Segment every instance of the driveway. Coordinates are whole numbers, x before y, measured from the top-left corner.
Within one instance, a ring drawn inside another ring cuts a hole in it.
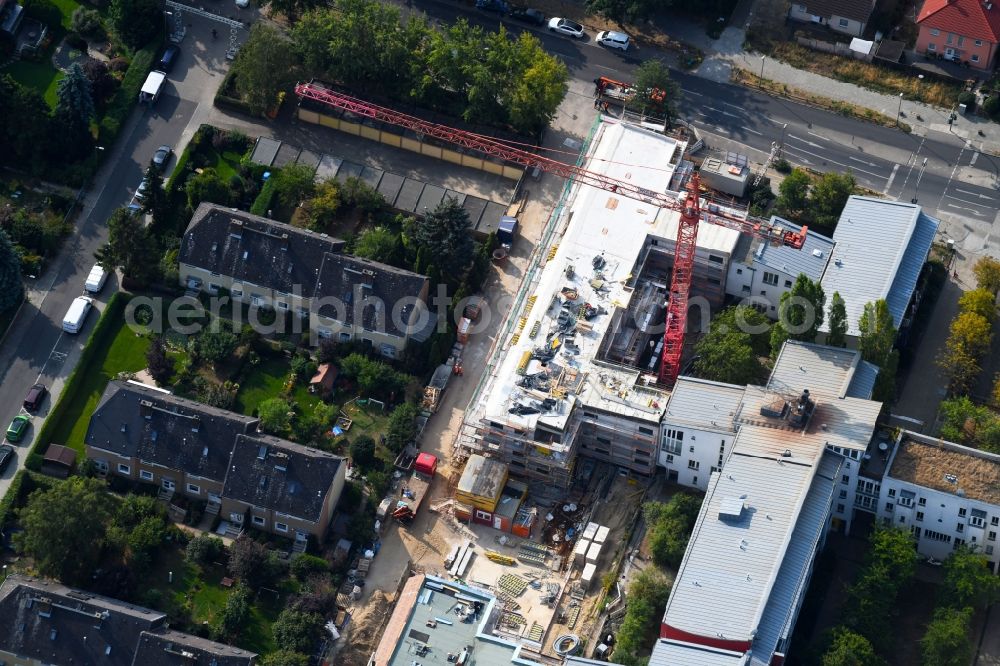
[[[28,387],[38,381],[50,387],[51,395],[33,419],[29,435],[19,444],[16,461],[0,475],[0,495],[5,494],[15,473],[24,465],[28,450],[44,418],[61,393],[65,380],[77,363],[81,351],[98,318],[97,314],[91,314],[83,331],[75,336],[61,331],[62,319],[73,299],[83,293],[83,284],[94,262],[94,254],[107,240],[106,220],[115,209],[129,202],[153,153],[159,145],[180,146],[182,136],[197,119],[197,110],[212,96],[228,65],[224,57],[229,40],[210,40],[211,21],[190,16],[188,34],[181,46],[181,57],[168,77],[169,85],[153,108],[137,108],[130,117],[117,141],[85,195],[74,233],[67,239],[59,256],[40,277],[27,283],[27,298],[0,345],[0,423],[6,425],[17,414]],[[95,303],[99,312],[119,286],[113,275]]]

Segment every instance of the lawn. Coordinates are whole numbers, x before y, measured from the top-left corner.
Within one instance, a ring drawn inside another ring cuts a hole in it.
[[[209,167],[213,168],[223,181],[228,182],[231,177],[238,174],[242,154],[229,150],[225,151],[221,154],[212,149],[209,154]]]
[[[84,454],[84,440],[91,416],[108,382],[122,371],[135,372],[146,367],[145,354],[149,346],[149,337],[138,335],[129,329],[123,317],[119,322],[115,322],[116,330],[107,336],[110,343],[96,349],[87,367],[77,369],[82,375],[82,380],[76,392],[71,396],[59,422],[53,430],[51,441],[68,446],[80,453]]]
[[[23,60],[12,63],[0,72],[10,74],[13,79],[25,86],[36,90],[43,95],[50,107],[54,109],[57,101],[56,90],[58,82],[64,77],[64,73],[54,68],[47,59],[40,62],[31,62]]]
[[[236,399],[235,410],[247,415],[253,415],[259,403],[265,400],[279,396],[289,372],[289,365],[284,359],[277,357],[272,358],[262,358],[259,364],[247,371],[241,379],[239,392]]]

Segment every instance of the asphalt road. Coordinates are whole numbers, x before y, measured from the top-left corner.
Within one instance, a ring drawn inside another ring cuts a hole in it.
[[[671,73],[684,91],[679,106],[680,115],[705,133],[709,148],[749,153],[754,162],[763,162],[775,141],[783,146],[783,154],[791,163],[822,171],[851,171],[862,186],[906,202],[915,199],[930,213],[946,214],[984,224],[993,223],[1000,205],[1000,159],[977,151],[953,133],[932,130],[922,137],[767,95],[746,87],[714,82],[676,69]],[[420,11],[436,21],[451,22],[460,16],[487,29],[497,29],[501,23],[513,34],[526,29],[534,32],[548,51],[564,60],[573,78],[589,82],[602,75],[632,81],[636,67],[647,59],[670,59],[664,52],[646,47],[635,47],[625,54],[598,46],[592,34],[579,41],[550,33],[543,27],[536,28],[467,6],[436,0],[421,0],[408,6],[400,3],[408,11]]]
[[[0,422],[5,426],[18,413],[28,388],[38,382],[48,385],[51,393],[40,410],[34,415],[28,435],[17,446],[16,465],[12,462],[0,476],[0,497],[6,492],[16,471],[24,465],[28,450],[42,422],[58,395],[99,317],[97,312],[91,312],[82,332],[73,336],[62,331],[62,320],[74,298],[83,294],[83,283],[95,262],[94,254],[107,240],[107,219],[115,209],[129,203],[155,150],[162,144],[176,146],[195,107],[195,103],[179,99],[175,85],[170,82],[153,109],[140,108],[134,114],[86,195],[83,213],[76,221],[76,231],[66,242],[60,254],[38,278],[26,284],[28,297],[0,345]],[[182,56],[169,78],[181,80],[190,77],[188,70],[197,71],[190,50],[182,45]],[[117,278],[113,274],[94,301],[99,312],[118,288]],[[217,47],[221,54],[226,49],[220,40]]]

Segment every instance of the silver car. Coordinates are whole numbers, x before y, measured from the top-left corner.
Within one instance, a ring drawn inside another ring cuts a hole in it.
[[[555,17],[549,20],[548,27],[549,31],[578,39],[584,37],[584,28],[581,24],[562,18]]]
[[[152,162],[157,168],[162,170],[168,161],[172,153],[172,147],[165,145],[161,145],[156,151],[152,159]]]

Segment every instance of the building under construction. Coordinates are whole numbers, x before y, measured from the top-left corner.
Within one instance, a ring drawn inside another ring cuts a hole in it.
[[[506,336],[497,342],[485,376],[469,406],[460,446],[505,461],[512,475],[566,487],[570,484],[578,454],[614,464],[636,475],[649,476],[655,471],[660,423],[667,394],[655,385],[661,355],[667,294],[680,213],[594,187],[577,184],[551,220],[554,234],[547,248],[540,249],[536,262],[529,270],[505,328]],[[603,123],[597,130],[584,168],[661,195],[681,186],[678,174],[688,172],[683,142],[630,124]],[[721,306],[730,255],[738,240],[739,231],[702,224],[696,252],[692,296],[702,295],[708,304]]]

